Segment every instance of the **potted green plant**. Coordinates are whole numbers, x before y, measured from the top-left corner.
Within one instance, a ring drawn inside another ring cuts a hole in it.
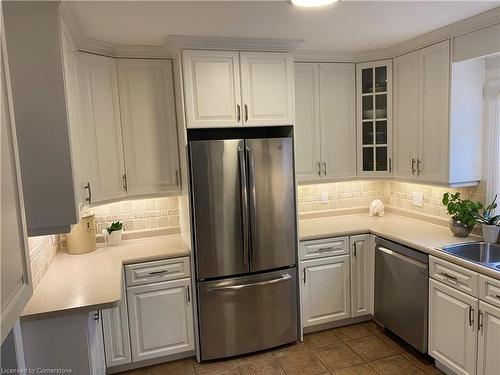
[[[103,235],[110,245],[119,245],[121,242],[123,230],[123,225],[124,224],[119,221],[115,221],[117,222],[112,222],[112,223],[107,229],[103,230]]]
[[[497,194],[492,203],[485,208],[481,214],[478,213],[476,216],[476,220],[481,223],[483,236],[485,242],[496,243],[498,239],[500,228],[498,224],[500,221],[500,215],[493,216],[493,212],[497,207]]]
[[[449,226],[454,235],[458,237],[467,237],[470,233],[476,223],[476,216],[483,205],[479,202],[473,202],[467,199],[463,200],[460,197],[460,192],[453,194],[447,192],[443,195],[442,202],[447,208],[448,214],[451,215]]]

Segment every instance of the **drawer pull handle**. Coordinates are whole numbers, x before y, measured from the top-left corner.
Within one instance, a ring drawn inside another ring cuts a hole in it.
[[[498,294],[496,294],[495,297],[499,299],[500,299],[500,295]]]
[[[324,248],[319,248],[318,247],[317,252],[321,252],[332,251],[334,250],[333,247],[322,247]]]
[[[149,275],[158,275],[168,273],[168,270],[159,270],[157,271],[153,271],[149,272]]]
[[[441,275],[446,278],[446,279],[451,280],[458,283],[458,278],[455,276],[449,274],[445,272],[441,272]]]

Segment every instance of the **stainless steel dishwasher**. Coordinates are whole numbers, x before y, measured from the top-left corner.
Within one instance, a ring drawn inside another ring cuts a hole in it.
[[[428,255],[382,238],[377,237],[375,253],[375,294],[374,317],[377,322],[423,353],[427,353],[428,321]]]

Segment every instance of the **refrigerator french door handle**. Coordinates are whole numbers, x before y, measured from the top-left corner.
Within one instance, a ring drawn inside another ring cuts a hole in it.
[[[256,210],[256,206],[255,204],[256,200],[255,177],[255,168],[253,156],[253,152],[252,147],[246,146],[248,165],[249,173],[248,171],[249,184],[248,182],[250,192],[249,196],[250,214],[250,248],[251,256],[250,254],[251,261],[254,261],[255,253],[253,250],[255,246]]]
[[[249,225],[248,220],[249,216],[248,199],[247,177],[246,173],[245,154],[244,144],[242,140],[238,148],[238,156],[240,177],[241,195],[242,212],[243,238],[243,261],[245,265],[248,265],[249,257]]]
[[[262,281],[253,283],[249,283],[233,285],[226,285],[207,287],[207,292],[226,291],[231,291],[238,290],[251,287],[269,285],[279,283],[291,279],[291,274],[286,274],[279,277],[269,280]]]

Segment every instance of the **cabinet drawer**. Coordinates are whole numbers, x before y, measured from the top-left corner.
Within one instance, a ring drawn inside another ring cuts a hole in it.
[[[182,258],[178,258],[134,264],[125,266],[126,283],[127,287],[175,279],[187,277],[190,275],[189,259],[187,256]]]
[[[429,276],[435,279],[473,296],[478,297],[478,283],[479,275],[475,272],[449,262],[435,257],[429,256]]]
[[[301,242],[300,247],[300,259],[304,260],[327,257],[348,254],[348,243],[349,245],[348,237],[339,237],[335,238],[316,240]]]
[[[483,275],[479,275],[479,298],[484,301],[492,304],[500,308],[500,281]]]

